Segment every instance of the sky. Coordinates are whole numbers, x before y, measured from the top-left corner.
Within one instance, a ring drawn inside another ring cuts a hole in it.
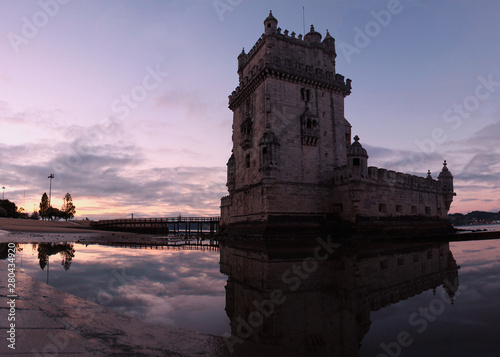
[[[4,197],[31,212],[37,207],[44,192],[49,193],[49,175],[53,174],[51,197],[53,206],[60,207],[67,192],[72,195],[77,211],[76,217],[93,219],[185,215],[219,215],[220,197],[226,195],[226,163],[231,151],[232,112],[228,108],[228,96],[238,84],[237,57],[243,48],[250,50],[264,30],[263,22],[271,9],[282,29],[302,33],[312,25],[324,36],[327,30],[336,40],[337,72],[352,80],[352,94],[345,99],[345,115],[370,155],[368,165],[425,176],[429,168],[436,179],[445,158],[455,179],[456,197],[449,212],[465,213],[474,210],[500,211],[500,78],[499,3],[493,0],[345,0],[271,1],[249,0],[42,0],[38,1],[6,0],[0,3],[0,183]]]

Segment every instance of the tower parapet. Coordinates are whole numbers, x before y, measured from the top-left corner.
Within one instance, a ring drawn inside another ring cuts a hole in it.
[[[322,42],[322,35],[314,30],[314,26],[311,25],[311,31],[304,36],[295,37],[295,31],[289,35],[288,29],[281,33],[281,28],[277,27],[278,22],[271,12],[268,18],[264,21],[265,31],[248,53],[243,50],[238,57],[238,64],[239,84],[229,97],[229,105],[231,109],[239,103],[238,99],[245,95],[255,87],[267,76],[274,76],[296,82],[305,82],[316,81],[312,83],[320,86],[327,90],[333,90],[346,96],[351,93],[351,81],[336,73],[335,68],[335,40],[328,32]],[[310,52],[315,51],[309,56],[302,56],[303,51]],[[263,46],[264,42],[268,46]]]

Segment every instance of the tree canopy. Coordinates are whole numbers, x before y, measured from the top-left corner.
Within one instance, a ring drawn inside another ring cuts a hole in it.
[[[44,192],[41,198],[41,201],[39,205],[39,215],[44,219],[48,217],[46,215],[49,208],[49,199],[46,193]]]
[[[73,203],[71,194],[67,193],[63,198],[63,202],[64,202],[61,210],[63,214],[63,218],[67,220],[73,218],[76,212],[76,208]]]

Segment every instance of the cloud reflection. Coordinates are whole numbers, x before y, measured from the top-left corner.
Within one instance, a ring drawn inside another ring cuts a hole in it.
[[[23,266],[26,273],[42,281],[46,282],[50,268],[50,284],[57,288],[74,295],[102,304],[119,312],[154,324],[175,326],[220,335],[229,331],[229,323],[224,312],[225,277],[219,272],[219,252],[189,250],[184,251],[145,249],[135,249],[94,245],[86,246],[74,243],[74,254],[70,271],[66,271],[58,264],[52,265],[53,259],[59,260],[59,256],[50,256],[49,267],[42,272],[38,262],[38,247],[34,250],[26,248],[23,257]]]

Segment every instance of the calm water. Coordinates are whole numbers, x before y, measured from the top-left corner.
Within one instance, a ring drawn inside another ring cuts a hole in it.
[[[425,291],[414,297],[386,307],[371,314],[372,324],[369,332],[364,338],[359,356],[391,356],[386,348],[397,355],[398,348],[395,342],[400,333],[406,330],[410,339],[407,347],[400,346],[402,356],[498,356],[500,352],[500,283],[500,240],[489,240],[454,243],[450,243],[450,249],[456,262],[461,267],[458,271],[458,288],[453,305],[448,303],[447,295],[442,285],[437,288],[435,293],[431,290]],[[381,346],[385,343],[386,349]]]
[[[224,288],[226,277],[219,272],[219,253],[213,251],[139,249],[94,245],[69,244],[21,244],[22,251],[17,253],[17,260],[27,274],[68,293],[99,303],[119,312],[155,324],[176,326],[219,335],[229,332],[229,322],[224,310]]]
[[[260,352],[255,355],[310,355],[395,357],[400,356],[499,356],[500,342],[500,240],[448,243],[397,244],[393,243],[353,245],[316,240],[304,246],[267,242],[245,244],[232,242],[221,245],[221,251],[131,249],[96,245],[21,245],[18,260],[29,275],[72,294],[95,301],[123,313],[152,323],[177,326],[219,335],[232,335],[228,342],[236,351],[254,346],[273,346],[273,353]],[[256,345],[242,343],[245,339]]]

